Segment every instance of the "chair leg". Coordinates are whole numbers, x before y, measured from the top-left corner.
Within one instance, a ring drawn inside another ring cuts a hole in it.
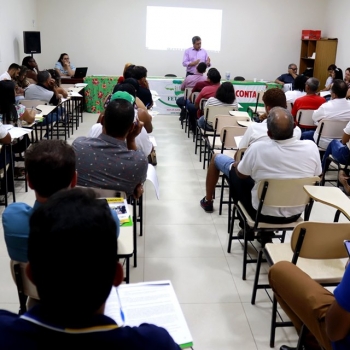
[[[308,329],[307,328],[305,325],[306,324],[303,324],[300,331],[298,342],[296,349],[297,350],[302,350],[304,349],[303,346],[304,339]]]
[[[202,160],[202,136],[200,133],[198,137],[200,138],[199,141],[199,162],[203,161]]]
[[[229,237],[227,253],[231,253],[231,249],[233,237],[234,222],[235,216],[235,206],[232,211],[232,215],[231,220],[229,223]]]
[[[246,275],[247,261],[248,247],[248,243],[246,231],[246,226],[245,224],[244,233],[244,241],[243,258],[243,263],[242,276],[242,280],[246,280]]]
[[[143,196],[141,196],[138,201],[139,213],[140,230],[140,234],[138,235],[143,236]]]
[[[271,323],[270,338],[270,347],[274,347],[275,341],[276,320],[277,312],[277,300],[274,294],[273,299],[273,303],[271,319]]]
[[[261,266],[263,253],[263,252],[262,248],[259,252],[258,257],[256,269],[255,279],[254,282],[252,296],[251,300],[251,304],[253,305],[255,304],[257,289],[258,284],[259,280]]]
[[[222,175],[221,191],[220,198],[219,211],[219,215],[222,215],[223,198],[224,188],[225,178],[224,180],[224,175]]]

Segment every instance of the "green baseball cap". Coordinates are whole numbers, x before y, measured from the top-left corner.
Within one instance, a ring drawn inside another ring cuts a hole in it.
[[[116,99],[122,99],[126,100],[132,104],[136,103],[135,102],[135,98],[127,92],[123,91],[118,91],[114,93],[111,98],[110,101],[112,101]]]

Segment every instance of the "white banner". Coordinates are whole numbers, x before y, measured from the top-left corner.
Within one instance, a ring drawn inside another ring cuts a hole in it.
[[[154,108],[152,109],[162,114],[179,114],[181,110],[177,107],[176,102],[177,98],[183,96],[184,92],[180,90],[183,79],[182,78],[164,79],[159,78],[155,79],[150,78],[148,79],[150,90],[156,91],[159,97]],[[261,82],[233,82],[237,101],[239,103],[245,108],[250,105],[255,105],[257,97],[257,93],[267,88],[266,84]]]
[[[156,91],[159,98],[156,102],[156,106],[152,109],[162,114],[180,114],[180,109],[176,104],[177,98],[182,97],[184,93],[181,89],[181,85],[184,80],[175,78],[173,79],[148,79],[150,90]]]

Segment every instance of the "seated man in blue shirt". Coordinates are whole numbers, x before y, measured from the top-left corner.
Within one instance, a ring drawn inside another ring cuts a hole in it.
[[[41,142],[34,144],[26,151],[25,158],[25,166],[27,170],[27,174],[29,187],[35,191],[36,200],[33,207],[25,203],[18,202],[10,205],[4,210],[2,218],[5,239],[9,255],[12,260],[23,262],[27,262],[27,245],[29,233],[29,221],[31,216],[35,210],[48,200],[50,196],[60,190],[75,187],[77,182],[76,161],[75,153],[72,147],[62,140],[42,140]],[[112,214],[117,224],[117,236],[119,233],[119,218],[114,210]]]
[[[286,84],[291,84],[291,91],[293,88],[295,78],[298,76],[297,72],[297,68],[296,64],[292,63],[293,64],[289,64],[288,69],[288,73],[283,74],[278,77],[275,81],[277,83],[282,85],[283,86]]]
[[[308,350],[319,350],[320,346],[326,350],[341,350],[350,349],[350,268],[346,268],[343,279],[334,291],[334,295],[315,281],[295,265],[287,261],[281,261],[272,266],[269,271],[269,283],[275,294],[277,301],[293,323],[299,334],[303,324],[307,326],[308,331],[303,339],[303,349]],[[290,350],[297,349],[284,345],[279,350]]]
[[[52,196],[34,212],[30,220],[30,233],[28,243],[28,263],[26,269],[27,276],[36,286],[41,301],[22,316],[0,309],[0,349],[62,349],[69,344],[69,348],[150,350],[157,349],[176,350],[180,349],[165,329],[149,324],[142,324],[138,327],[120,326],[112,319],[104,315],[105,304],[113,286],[117,286],[123,281],[123,268],[117,260],[117,241],[115,237],[116,225],[106,201],[97,198],[93,190],[76,188],[60,191]]]

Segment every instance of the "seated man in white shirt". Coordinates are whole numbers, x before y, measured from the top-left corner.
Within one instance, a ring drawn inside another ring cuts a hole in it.
[[[348,89],[347,84],[343,80],[337,79],[333,81],[333,84],[331,90],[331,100],[321,105],[313,114],[312,118],[316,124],[323,119],[332,119],[337,120],[350,121],[350,101],[346,100],[346,96]],[[302,133],[301,140],[312,140],[316,142],[318,137],[318,132],[311,130]],[[319,144],[320,147],[326,149],[328,145],[333,139],[325,138],[321,137]]]
[[[9,67],[7,71],[0,75],[0,81],[3,80],[11,80],[15,81],[19,76],[20,70],[20,66],[17,64],[16,63],[12,63]]]
[[[235,161],[234,159],[224,154],[214,154],[209,165],[206,181],[206,196],[199,202],[204,210],[209,213],[213,212],[213,197],[215,192],[215,188],[218,180],[220,172],[224,173],[228,178],[232,165]],[[259,123],[252,123],[247,129],[239,144],[239,149],[246,148],[256,141],[265,140],[269,138],[267,131],[267,121],[266,119]],[[275,107],[281,107],[286,108],[286,97],[282,90],[277,88],[267,90],[264,94],[263,99],[265,105],[266,113],[269,114],[270,110]],[[297,139],[300,139],[301,133],[299,127],[295,127],[293,136]]]
[[[267,122],[268,136],[271,139],[252,144],[246,151],[242,160],[234,164],[230,171],[230,184],[234,201],[240,201],[243,205],[251,217],[255,217],[259,202],[257,192],[260,180],[266,179],[300,178],[318,176],[322,173],[320,158],[318,149],[314,142],[308,141],[302,141],[293,137],[294,121],[290,112],[283,108],[275,107],[270,112]],[[281,224],[293,222],[298,219],[304,210],[304,206],[295,208],[277,208],[264,206],[260,215],[260,218],[263,222]],[[244,224],[240,218],[240,226],[242,229]]]

